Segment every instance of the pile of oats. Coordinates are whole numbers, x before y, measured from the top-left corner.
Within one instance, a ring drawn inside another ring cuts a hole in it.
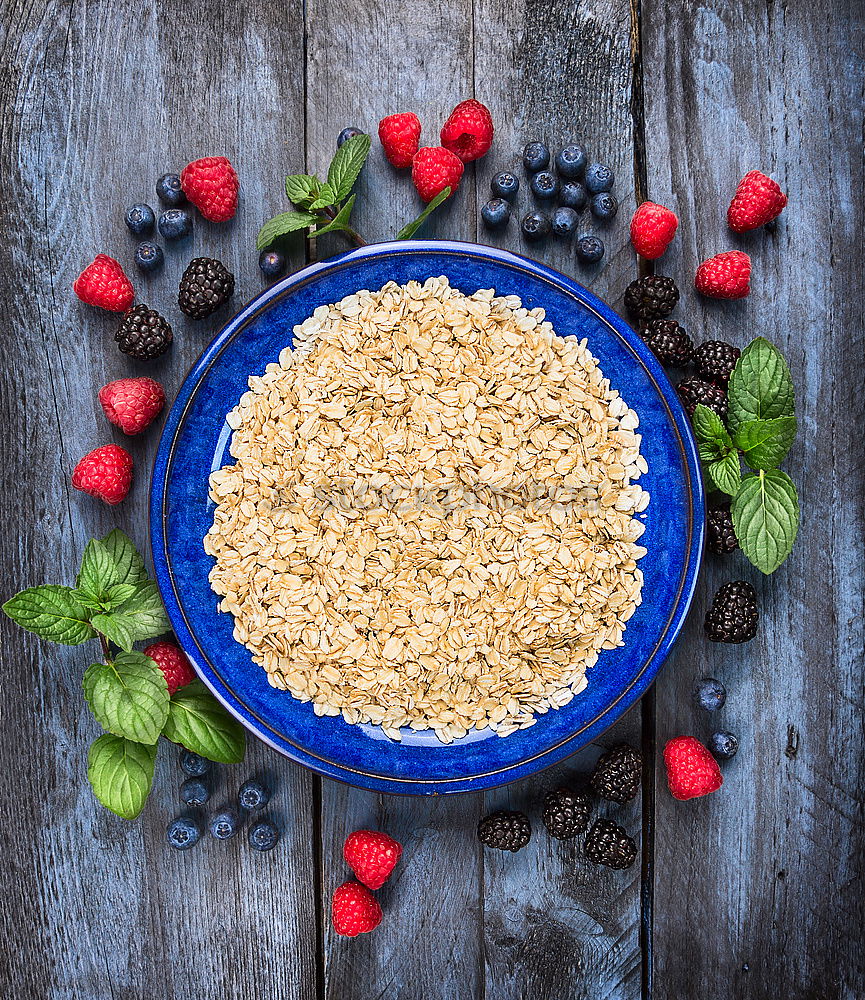
[[[235,616],[234,637],[247,646],[273,686],[313,704],[316,714],[378,724],[396,741],[401,727],[432,729],[444,744],[488,726],[503,736],[534,724],[537,714],[566,705],[586,684],[585,674],[602,650],[621,646],[626,623],[641,602],[641,519],[650,497],[635,481],[648,469],[640,451],[637,416],[610,385],[583,341],[557,337],[541,309],[526,310],[517,296],[497,297],[492,289],[466,296],[441,277],[354,294],[322,308],[294,329],[296,345],[254,378],[229,418],[234,462],[211,475],[209,491],[217,509],[203,547],[216,561],[209,577],[223,610]]]

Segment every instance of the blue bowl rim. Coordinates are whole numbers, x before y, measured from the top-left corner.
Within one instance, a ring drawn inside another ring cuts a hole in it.
[[[151,553],[162,598],[177,638],[202,680],[224,707],[259,739],[288,758],[324,776],[376,791],[400,794],[451,794],[499,787],[563,761],[613,725],[644,694],[656,677],[680,634],[692,602],[701,565],[704,541],[705,500],[700,462],[691,424],[675,391],[657,359],[630,326],[610,307],[578,282],[552,268],[507,250],[462,241],[411,240],[371,244],[309,265],[266,288],[229,319],[191,367],[166,418],[151,476],[150,517]],[[687,554],[675,604],[653,651],[629,685],[606,708],[558,743],[516,763],[480,774],[444,779],[410,779],[377,774],[338,764],[292,742],[254,713],[223,680],[198,643],[179,599],[168,553],[165,525],[167,516],[167,485],[174,449],[199,384],[229,342],[273,302],[328,271],[342,269],[364,259],[401,253],[463,255],[500,264],[558,286],[576,298],[626,344],[643,368],[663,402],[675,432],[688,481],[686,493],[690,502]]]

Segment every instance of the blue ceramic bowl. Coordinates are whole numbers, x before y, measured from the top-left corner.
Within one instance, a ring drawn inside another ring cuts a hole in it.
[[[523,777],[573,754],[618,719],[648,688],[679,633],[693,593],[702,549],[704,512],[700,469],[689,422],[662,368],[639,338],[612,310],[575,282],[538,264],[501,250],[456,242],[412,241],[370,246],[309,267],[285,279],[258,296],[227,324],[194,366],[168,415],[155,464],[151,503],[151,538],[158,582],[177,636],[208,687],[249,730],[289,757],[325,775],[374,790],[415,794],[445,793],[484,789]],[[292,328],[317,308],[362,288],[377,289],[391,279],[401,283],[441,275],[467,294],[490,286],[501,294],[518,294],[527,308],[541,306],[559,333],[584,335],[608,378],[640,416],[641,447],[650,471],[639,481],[651,494],[642,542],[649,552],[639,563],[645,577],[643,603],[628,624],[622,648],[603,652],[588,676],[589,686],[565,708],[538,716],[536,725],[504,738],[478,731],[445,747],[430,733],[406,731],[402,744],[389,741],[374,725],[349,725],[340,718],[316,718],[311,707],[272,687],[247,650],[233,639],[233,618],[217,611],[217,598],[207,583],[212,561],[202,549],[202,539],[212,522],[213,506],[208,497],[208,473],[229,462],[230,430],[224,419],[247,387],[247,376],[260,373],[292,339]]]

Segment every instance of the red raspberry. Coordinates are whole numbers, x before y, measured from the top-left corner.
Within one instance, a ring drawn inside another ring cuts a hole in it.
[[[181,649],[173,643],[166,641],[160,641],[151,645],[144,650],[144,654],[154,660],[164,675],[168,686],[169,695],[173,696],[178,689],[187,685],[196,679],[195,673],[188,659]]]
[[[450,186],[452,195],[459,185],[464,169],[464,164],[454,153],[442,147],[422,147],[415,156],[412,165],[412,178],[416,188],[424,201],[429,202],[447,186]]]
[[[343,852],[346,861],[360,881],[370,889],[378,889],[386,882],[398,861],[403,850],[399,843],[384,833],[366,830],[359,830],[350,834],[345,843]]]
[[[664,757],[670,790],[674,798],[684,800],[709,794],[721,787],[723,780],[718,764],[707,748],[694,738],[682,736],[669,740],[664,750]]]
[[[84,456],[75,467],[72,477],[72,486],[76,489],[98,498],[110,505],[117,505],[127,496],[131,485],[133,464],[130,454],[117,444],[110,444],[96,449]]]
[[[78,298],[87,304],[117,312],[124,312],[130,308],[134,299],[134,288],[119,263],[114,259],[104,254],[99,254],[90,265],[85,268],[74,282],[73,289]]]
[[[737,299],[746,297],[750,291],[749,282],[751,270],[751,263],[748,255],[740,251],[730,251],[710,257],[700,265],[695,276],[695,287],[702,294],[710,297],[726,299]]]
[[[440,137],[442,146],[454,153],[465,163],[481,157],[489,150],[493,140],[494,128],[491,115],[487,107],[477,100],[469,99],[460,103],[455,107],[442,129]]]
[[[647,201],[640,205],[633,215],[630,226],[630,235],[634,248],[640,255],[649,260],[654,260],[661,257],[674,237],[678,226],[678,218],[671,210],[661,205]]]
[[[380,121],[378,132],[386,157],[393,166],[403,168],[411,166],[413,158],[418,149],[421,132],[421,124],[416,114],[412,113],[400,113],[387,116]]]
[[[236,212],[238,199],[239,181],[233,166],[225,156],[201,158],[190,163],[181,171],[181,187],[188,200],[196,207],[204,218],[213,222],[223,222],[232,218]]]
[[[382,918],[382,910],[376,899],[366,887],[355,881],[349,881],[337,888],[332,899],[332,919],[334,928],[337,934],[351,937],[370,932],[378,926]]]
[[[148,426],[162,410],[165,402],[165,394],[161,385],[152,379],[145,377],[118,379],[101,388],[98,395],[99,400],[107,419],[129,435],[138,434]]]
[[[776,182],[761,172],[755,170],[747,173],[740,182],[728,209],[727,217],[729,226],[735,233],[743,233],[760,227],[777,218],[786,206],[788,199]]]

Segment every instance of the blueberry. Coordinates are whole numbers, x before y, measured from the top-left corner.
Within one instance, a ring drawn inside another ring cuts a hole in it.
[[[183,772],[191,777],[200,777],[208,773],[211,768],[211,762],[189,750],[183,749],[180,755],[180,765]]]
[[[494,196],[498,198],[511,198],[515,196],[519,188],[519,180],[517,176],[507,171],[496,174],[492,179],[491,184],[491,190]]]
[[[158,180],[156,186],[156,193],[160,201],[164,204],[175,207],[186,202],[186,197],[182,190],[180,176],[176,174],[164,174]]]
[[[559,203],[563,206],[579,211],[585,208],[587,201],[587,194],[584,185],[578,182],[568,182],[561,186],[559,194]]]
[[[715,756],[724,759],[730,759],[735,756],[739,747],[739,742],[737,737],[733,734],[727,731],[719,731],[712,734],[709,741],[709,749]]]
[[[196,807],[205,805],[211,795],[208,787],[202,779],[197,777],[191,777],[182,783],[180,790],[180,795],[181,799],[185,804]]]
[[[279,832],[271,822],[265,820],[257,823],[249,829],[248,840],[250,846],[256,850],[262,852],[271,850],[277,843],[279,839]]]
[[[270,798],[270,792],[262,785],[258,782],[254,780],[249,780],[242,785],[239,790],[238,797],[239,804],[242,809],[249,811],[255,811],[261,809],[267,804]]]
[[[555,162],[556,169],[561,177],[568,179],[574,179],[580,177],[585,170],[587,159],[585,151],[579,145],[571,145],[564,148],[556,155]]]
[[[167,840],[169,845],[179,850],[189,849],[197,843],[201,835],[200,827],[193,820],[186,817],[179,817],[171,821],[167,829]]]
[[[484,204],[481,210],[481,214],[484,224],[489,228],[500,228],[508,223],[510,216],[510,204],[502,198],[494,198]]]
[[[174,208],[165,211],[160,215],[157,223],[159,232],[166,240],[176,240],[186,238],[192,233],[192,218],[186,210]]]
[[[536,172],[544,169],[549,166],[550,160],[550,152],[547,146],[543,142],[536,141],[528,143],[524,148],[523,153],[523,163],[526,170],[530,172]]]
[[[598,163],[592,163],[586,168],[585,175],[585,187],[590,194],[595,194],[603,192],[607,192],[612,189],[614,181],[614,174],[611,168],[605,165]]]
[[[145,241],[140,243],[136,249],[134,258],[136,264],[141,270],[146,272],[154,270],[162,265],[164,258],[163,252],[160,246],[154,243]]]
[[[713,712],[719,709],[724,705],[726,698],[726,689],[721,682],[713,678],[704,678],[695,685],[694,691],[695,697],[700,707],[709,712]]]
[[[560,236],[568,236],[574,232],[578,223],[579,219],[577,212],[568,207],[558,207],[554,212],[552,218],[552,230],[555,235]]]
[[[238,812],[232,808],[226,807],[212,818],[210,822],[210,831],[213,837],[220,840],[226,840],[235,836],[239,829],[241,822]]]
[[[601,221],[608,221],[614,218],[618,209],[618,202],[614,195],[608,192],[603,192],[593,196],[591,200],[590,206],[592,214]]]
[[[149,235],[153,230],[155,223],[155,216],[153,211],[149,205],[141,203],[132,206],[126,211],[124,219],[127,227],[132,234],[138,236],[142,236]]]
[[[533,175],[530,182],[530,186],[533,193],[538,199],[547,200],[554,198],[557,194],[559,190],[559,182],[555,175],[549,171],[544,170]]]
[[[337,148],[339,148],[349,139],[359,135],[364,134],[361,130],[355,127],[345,127],[339,134],[337,138]]]
[[[551,226],[549,217],[543,213],[535,211],[525,216],[521,224],[521,230],[526,239],[530,241],[537,241],[550,234]]]
[[[259,259],[259,265],[260,269],[265,276],[269,278],[275,278],[281,275],[285,271],[286,265],[286,260],[283,254],[274,250],[266,250],[261,252]]]
[[[598,237],[592,234],[583,234],[578,237],[576,248],[576,254],[579,260],[583,263],[589,264],[598,262],[603,258],[605,250],[602,240]]]

